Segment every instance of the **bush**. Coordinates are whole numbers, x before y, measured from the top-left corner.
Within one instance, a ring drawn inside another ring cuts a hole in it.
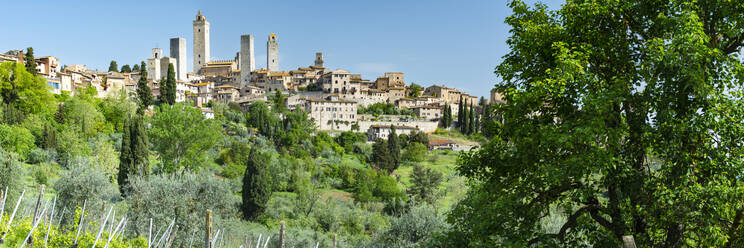
[[[404,161],[411,162],[422,162],[424,159],[428,150],[428,148],[424,145],[420,143],[416,142],[412,143],[410,143],[404,150],[402,154],[402,158]]]
[[[11,126],[3,124],[0,124],[0,146],[8,150],[8,151],[16,153],[20,155],[20,157],[25,158],[27,154],[35,148],[35,143],[34,145],[35,138],[28,129],[15,125]]]
[[[14,199],[20,194],[24,187],[24,183],[25,171],[20,162],[17,154],[4,151],[0,146],[0,190],[4,191],[7,186],[9,198],[7,199]]]
[[[99,210],[102,209],[101,205],[107,200],[112,200],[118,198],[118,188],[112,183],[110,178],[101,171],[92,166],[89,159],[85,157],[78,157],[70,161],[70,169],[61,173],[60,178],[53,186],[54,190],[57,191],[59,208],[75,209],[78,206],[83,206],[84,201],[87,201],[86,208],[88,212],[91,209]]]
[[[444,217],[438,214],[435,208],[429,205],[423,204],[414,207],[407,213],[399,217],[394,217],[390,219],[390,228],[379,236],[369,247],[424,247],[430,242],[435,234],[440,233],[450,228],[445,221]]]
[[[53,150],[47,150],[39,148],[37,148],[32,150],[32,151],[28,153],[26,161],[31,164],[36,164],[48,162],[52,161],[56,159],[56,152]]]
[[[203,221],[206,210],[212,209],[216,224],[222,219],[236,217],[239,198],[232,193],[229,183],[224,180],[216,178],[211,173],[204,173],[197,174],[186,173],[178,176],[174,175],[169,176],[163,175],[144,177],[130,177],[131,192],[127,195],[127,204],[129,208],[127,215],[131,220],[128,228],[136,234],[144,234],[148,231],[150,218],[152,218],[154,227],[168,225],[175,217],[176,225],[180,226],[179,233],[188,234],[193,232],[203,233]],[[184,239],[176,239],[174,247],[186,246],[183,242],[189,241]]]

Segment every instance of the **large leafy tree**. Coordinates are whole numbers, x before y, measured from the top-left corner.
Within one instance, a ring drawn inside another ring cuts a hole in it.
[[[191,170],[198,169],[199,165],[204,164],[208,157],[207,151],[211,149],[222,137],[222,130],[220,124],[216,121],[212,119],[206,119],[200,110],[196,108],[182,103],[171,105],[161,105],[153,116],[148,134],[164,165],[164,170],[167,172],[180,171],[184,169]]]
[[[55,99],[50,91],[48,86],[42,77],[37,77],[27,71],[23,64],[12,62],[4,62],[0,64],[0,97],[3,103],[11,106],[19,110],[23,113],[30,114],[52,114],[56,109]]]
[[[744,0],[721,1],[570,0],[555,12],[540,4],[530,8],[520,0],[509,2],[514,14],[505,20],[512,28],[508,44],[510,51],[495,71],[505,81],[496,86],[506,102],[493,107],[503,120],[489,142],[479,150],[462,156],[458,172],[472,179],[473,184],[467,197],[454,208],[448,220],[456,225],[446,240],[461,247],[526,246],[575,246],[617,247],[624,235],[632,235],[639,247],[740,247],[744,245],[744,191],[742,149],[744,135],[743,68],[739,55],[744,42]]]

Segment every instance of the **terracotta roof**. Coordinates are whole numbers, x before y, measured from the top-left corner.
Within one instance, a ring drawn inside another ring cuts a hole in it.
[[[418,128],[407,126],[399,125],[395,125],[393,126],[397,129],[418,129]],[[391,125],[386,125],[374,124],[376,125],[371,125],[370,128],[390,128]]]

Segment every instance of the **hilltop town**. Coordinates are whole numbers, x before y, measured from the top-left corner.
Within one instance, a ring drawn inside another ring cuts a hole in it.
[[[319,130],[335,133],[346,131],[368,132],[371,140],[384,136],[386,127],[393,125],[403,132],[418,130],[431,133],[440,125],[445,109],[451,109],[449,114],[457,116],[460,102],[473,107],[476,112],[485,100],[460,90],[442,85],[433,85],[426,87],[407,85],[403,72],[387,72],[372,80],[344,69],[331,69],[324,66],[323,52],[316,52],[313,63],[305,67],[289,70],[279,70],[279,37],[273,33],[268,36],[266,43],[266,68],[256,68],[254,35],[240,35],[240,48],[233,60],[212,60],[210,54],[210,21],[199,11],[193,21],[193,37],[191,44],[193,51],[193,72],[187,71],[187,40],[182,37],[171,38],[168,57],[162,48],[153,48],[150,58],[146,59],[146,78],[154,97],[158,98],[171,64],[176,78],[175,102],[191,102],[201,109],[208,119],[214,116],[206,105],[210,102],[235,103],[246,109],[252,103],[260,100],[265,101],[278,92],[287,96],[285,105],[291,110],[297,108],[303,109],[315,123]],[[143,74],[138,66],[124,70],[115,69],[107,71],[90,70],[83,64],[61,65],[60,59],[54,56],[35,57],[37,72],[45,78],[53,93],[73,95],[87,87],[94,87],[101,98],[124,92],[130,96],[136,96],[138,82]],[[409,114],[400,116],[392,115],[371,115],[359,110],[374,104],[389,104],[399,109],[406,109]],[[20,50],[12,50],[0,55],[0,62],[7,61],[23,62],[24,52]],[[492,92],[488,102],[501,102],[500,97]]]

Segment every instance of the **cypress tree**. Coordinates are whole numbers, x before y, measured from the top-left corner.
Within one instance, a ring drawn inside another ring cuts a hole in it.
[[[463,100],[462,96],[460,96],[458,104],[458,120],[457,125],[462,131],[462,127],[464,112]]]
[[[151,104],[152,106],[153,98],[152,93],[150,88],[148,85],[147,76],[146,65],[143,60],[140,67],[141,71],[140,72],[140,78],[137,84],[137,93],[139,100],[139,104],[138,113],[144,113],[144,110],[148,108]]]
[[[161,102],[167,104],[171,105],[175,104],[176,94],[176,87],[175,70],[173,64],[169,64],[166,79],[163,81],[161,81],[161,92],[160,90],[161,98]]]
[[[388,139],[387,144],[388,142],[388,150],[390,154],[391,159],[390,163],[390,167],[388,169],[388,173],[392,173],[393,171],[399,167],[400,161],[400,141],[398,140],[398,136],[397,136],[395,127],[392,125],[390,126],[391,130]]]
[[[129,176],[133,175],[142,176],[149,175],[149,150],[147,136],[144,124],[144,118],[140,115],[136,115],[125,121],[124,130],[120,154],[120,159],[119,170],[117,180],[121,192],[126,194],[129,181]]]
[[[149,147],[147,134],[144,121],[144,116],[140,115],[136,115],[133,124],[130,128],[131,128],[131,146],[132,160],[134,167],[134,169],[129,173],[133,173],[139,176],[145,176],[149,175],[150,171],[149,162]]]
[[[33,75],[37,75],[38,74],[35,61],[33,48],[32,47],[28,47],[26,52],[24,55],[24,63],[27,71]]]
[[[476,133],[475,132],[475,127],[476,129],[475,121],[475,117],[476,113],[473,107],[473,105],[472,101],[471,101],[469,109],[469,120],[468,125],[469,123],[468,134]]]
[[[265,166],[269,162],[267,156],[254,147],[251,151],[247,162],[242,184],[242,211],[245,220],[254,221],[262,215],[271,196],[271,191]]]
[[[120,153],[120,161],[119,165],[117,178],[117,182],[119,186],[120,192],[124,193],[126,188],[128,185],[128,177],[130,173],[132,165],[131,137],[131,125],[132,119],[131,117],[125,121],[123,131]]]

